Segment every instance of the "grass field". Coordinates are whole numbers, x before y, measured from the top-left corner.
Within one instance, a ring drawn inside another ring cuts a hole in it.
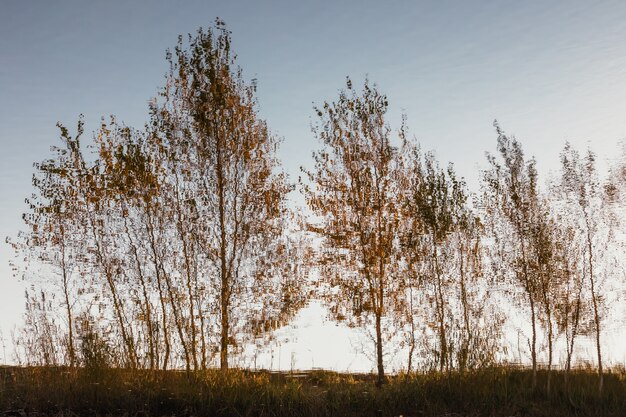
[[[552,376],[552,392],[548,396],[545,390],[546,372],[540,371],[538,388],[534,393],[531,389],[531,372],[526,369],[496,367],[468,373],[444,375],[437,373],[392,376],[386,385],[376,389],[373,376],[316,371],[301,373],[277,373],[233,370],[225,373],[214,370],[187,374],[179,371],[144,371],[120,369],[87,370],[83,369],[28,367],[0,367],[0,412],[6,415],[105,416],[309,416],[487,416],[626,416],[626,374],[623,369],[614,369],[607,373],[602,397],[597,392],[597,375],[590,370],[577,370],[570,377],[570,392],[566,394],[563,372],[555,372]]]

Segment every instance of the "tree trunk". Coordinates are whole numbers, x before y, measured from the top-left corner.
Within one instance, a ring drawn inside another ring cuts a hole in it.
[[[582,284],[578,291],[577,295],[575,311],[574,320],[571,336],[570,342],[568,347],[567,356],[567,361],[565,377],[565,382],[566,390],[569,396],[569,377],[571,369],[571,364],[573,353],[575,337],[576,337],[579,323],[580,315],[581,294],[582,290]]]
[[[383,349],[382,345],[383,343],[382,339],[381,318],[381,313],[379,309],[376,313],[376,324],[375,322],[376,330],[376,339],[377,361],[377,368],[378,372],[376,385],[379,387],[385,384],[386,380],[385,377],[383,359]]]
[[[228,312],[230,297],[230,281],[227,272],[227,248],[225,210],[225,185],[222,156],[222,145],[218,135],[216,168],[218,195],[220,235],[220,261],[221,277],[220,300],[221,322],[220,349],[220,367],[223,371],[228,369],[229,322],[229,310]]]
[[[191,332],[190,350],[193,361],[194,370],[198,370],[197,349],[197,336],[194,306],[194,295],[192,285],[192,277],[190,257],[188,249],[187,238],[187,234],[184,229],[178,184],[178,176],[176,176],[176,187],[175,191],[176,197],[177,227],[182,246],[182,250],[185,264],[186,282],[187,294],[189,298],[189,316]]]
[[[460,242],[460,251],[459,255],[460,259],[460,288],[464,322],[466,333],[466,340],[463,341],[461,355],[459,362],[459,368],[461,373],[463,373],[467,365],[472,337],[472,332],[470,328],[469,317],[467,293],[465,282],[464,260],[463,256],[465,251],[464,245]]]
[[[598,372],[599,376],[598,389],[599,394],[601,395],[603,390],[603,374],[602,359],[600,339],[601,339],[601,330],[597,299],[595,288],[595,278],[593,272],[593,267],[594,263],[593,256],[593,247],[588,215],[585,210],[584,212],[587,231],[586,238],[587,236],[587,244],[589,268],[589,274],[591,290],[591,294],[594,312],[594,319],[596,331],[595,334],[598,364]]]
[[[151,306],[144,276],[141,265],[142,263],[139,257],[138,251],[130,233],[130,230],[128,226],[126,216],[124,220],[125,229],[131,248],[135,262],[135,264],[142,289],[142,294],[144,299],[145,307],[144,311],[146,324],[148,334],[149,352],[148,350],[149,362],[149,366],[151,370],[155,368],[156,363],[155,358],[155,342],[154,337],[155,337],[152,320]]]
[[[444,368],[449,371],[448,356],[448,350],[445,326],[445,309],[442,285],[443,286],[438,260],[438,254],[437,245],[435,240],[434,232],[432,237],[433,241],[433,264],[436,282],[435,281],[436,293],[436,305],[439,324],[440,354],[440,372],[443,372]]]
[[[534,301],[530,292],[529,295],[529,299],[531,311],[532,336],[531,349],[532,371],[532,390],[534,391],[537,386],[537,366],[536,343],[537,336],[536,333],[536,319]]]
[[[169,332],[167,320],[167,309],[166,304],[167,302],[163,291],[162,280],[156,257],[156,248],[154,242],[154,229],[149,211],[147,211],[148,229],[150,237],[151,247],[157,285],[162,313],[162,321],[165,349],[162,368],[163,370],[167,370],[171,347],[170,348]]]
[[[548,326],[548,364],[547,387],[547,395],[550,396],[551,388],[551,371],[553,356],[553,330],[552,325],[551,312],[549,311],[547,312]]]
[[[414,311],[413,306],[413,286],[411,285],[409,286],[410,308],[410,313],[409,311],[410,319],[410,326],[411,324],[409,347],[408,359],[407,370],[407,375],[411,373],[412,369],[412,360],[415,348],[415,328],[413,312]]]
[[[601,341],[601,331],[599,314],[598,309],[597,297],[595,291],[595,281],[592,274],[592,268],[590,263],[590,277],[592,299],[594,311],[594,318],[596,330],[595,334],[597,354],[599,379],[598,386],[598,391],[601,396],[603,389],[603,370],[601,348],[600,339]],[[591,254],[590,256],[590,261],[591,263]]]
[[[164,280],[169,298],[170,303],[174,317],[174,323],[178,333],[184,354],[186,371],[190,372],[190,360],[188,348],[182,328],[182,320],[177,309],[178,303],[175,299],[174,294],[174,290],[170,279],[163,266],[162,261],[158,255],[158,251],[156,245],[156,238],[154,232],[154,225],[149,211],[148,213],[150,240],[150,244],[152,251],[156,277],[159,282],[162,278]]]
[[[122,309],[123,308],[119,300],[113,274],[107,262],[103,253],[102,244],[100,237],[96,230],[96,226],[95,221],[90,214],[89,218],[95,245],[96,245],[96,255],[98,262],[103,269],[113,303],[114,311],[119,325],[122,338],[126,350],[127,358],[131,367],[136,369],[137,363],[137,359],[132,335],[129,334],[127,330],[127,322],[125,319]]]
[[[61,262],[63,281],[63,289],[65,301],[68,324],[68,344],[70,367],[74,367],[76,363],[76,354],[74,345],[73,326],[73,315],[71,309],[69,290],[69,278],[67,270],[65,248],[64,232],[61,226],[61,237],[60,241],[61,247]]]

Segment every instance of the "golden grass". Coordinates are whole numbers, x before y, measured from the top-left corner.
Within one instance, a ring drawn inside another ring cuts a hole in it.
[[[552,391],[549,396],[545,390],[547,372],[540,370],[538,389],[534,392],[530,389],[531,374],[529,370],[501,366],[460,374],[443,375],[435,373],[393,376],[381,389],[374,386],[374,376],[317,371],[297,374],[232,370],[225,373],[215,370],[188,373],[177,371],[155,371],[120,369],[91,370],[47,367],[0,367],[0,411],[16,411],[20,413],[42,413],[46,415],[193,416],[400,416],[626,416],[626,374],[623,369],[615,369],[606,374],[603,395],[597,394],[597,375],[591,370],[577,370],[570,375],[570,394],[565,391],[563,372],[552,372]]]

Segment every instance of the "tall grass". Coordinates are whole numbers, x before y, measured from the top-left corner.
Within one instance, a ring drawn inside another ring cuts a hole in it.
[[[188,373],[176,371],[143,371],[123,369],[72,369],[61,367],[0,367],[0,411],[17,410],[21,413],[42,413],[48,415],[67,415],[184,416],[200,415],[231,416],[400,416],[626,416],[626,374],[623,369],[614,369],[605,376],[605,389],[601,397],[597,395],[597,375],[589,370],[574,371],[570,377],[570,393],[565,392],[564,373],[553,372],[551,395],[545,393],[547,373],[540,370],[537,391],[531,391],[532,371],[501,366],[463,374],[456,373],[446,374],[434,373],[393,376],[382,388],[375,388],[373,375],[358,375],[319,371],[295,374],[234,370],[224,373],[214,370]]]

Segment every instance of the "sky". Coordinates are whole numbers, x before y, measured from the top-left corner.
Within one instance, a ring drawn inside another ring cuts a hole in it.
[[[94,131],[102,116],[114,115],[128,125],[140,127],[147,121],[147,103],[163,84],[166,69],[165,50],[176,45],[177,36],[210,26],[217,16],[224,20],[233,34],[233,46],[246,79],[258,79],[259,111],[274,133],[285,139],[279,154],[290,177],[297,180],[300,165],[311,165],[311,151],[319,147],[310,130],[314,104],[335,99],[349,75],[358,86],[366,76],[390,98],[389,122],[396,126],[405,113],[410,131],[426,150],[434,150],[442,162],[451,161],[473,189],[479,185],[479,168],[485,166],[485,151],[495,151],[496,135],[492,125],[495,118],[506,132],[517,135],[528,155],[535,155],[543,178],[558,168],[558,154],[566,139],[581,150],[591,145],[603,163],[617,157],[618,144],[626,135],[626,2],[620,1],[363,1],[318,2],[270,1],[57,1],[0,0],[0,236],[15,236],[20,229],[25,197],[31,194],[32,163],[47,158],[51,146],[58,143],[57,120],[74,129],[79,114],[85,114],[86,132]],[[7,262],[12,255],[8,245],[0,243],[0,329],[6,342],[22,314],[24,284],[13,278]],[[317,326],[318,341],[329,337],[336,328],[320,321],[320,306],[313,306],[300,320]],[[317,365],[345,369],[353,356]],[[309,353],[311,357],[326,357],[323,350]]]

